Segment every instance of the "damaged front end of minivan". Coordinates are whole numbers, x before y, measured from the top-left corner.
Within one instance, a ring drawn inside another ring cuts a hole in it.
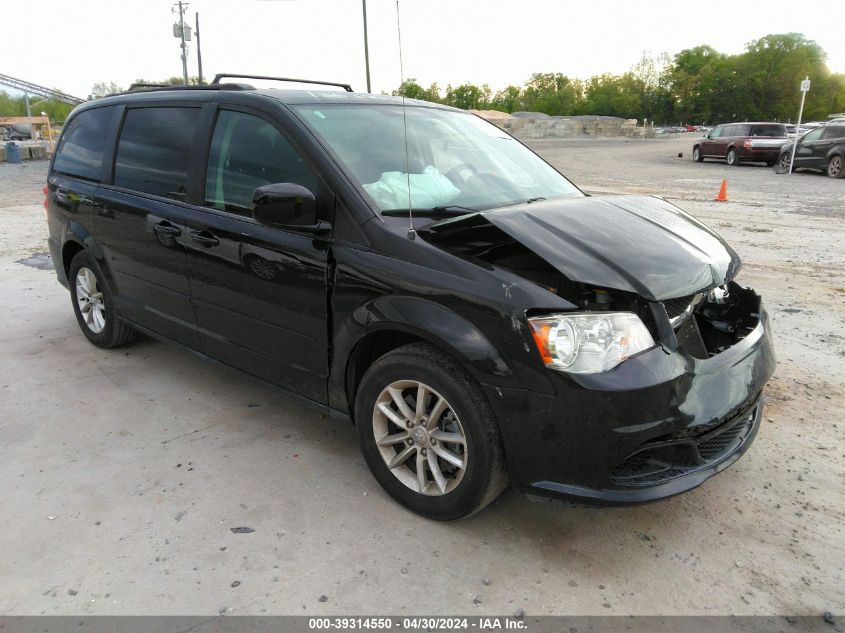
[[[532,389],[488,389],[488,396],[501,419],[520,419],[522,424],[501,429],[514,479],[536,492],[612,503],[645,502],[689,490],[737,460],[754,439],[762,414],[762,389],[775,367],[767,317],[758,294],[734,281],[741,264],[737,255],[717,234],[667,201],[642,195],[538,202],[468,215],[432,224],[421,232],[425,240],[452,254],[493,271],[500,270],[519,276],[563,300],[570,309],[540,305],[526,306],[518,317],[527,320],[539,363],[545,365],[554,394]]]

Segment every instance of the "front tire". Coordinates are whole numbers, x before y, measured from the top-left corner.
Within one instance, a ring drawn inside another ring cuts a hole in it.
[[[830,158],[827,167],[827,175],[832,178],[839,178],[837,179],[845,178],[845,161],[843,161],[843,156],[835,155]]]
[[[416,343],[395,350],[377,359],[364,375],[355,398],[355,421],[364,458],[375,478],[388,494],[404,506],[425,517],[437,520],[453,520],[468,516],[480,510],[495,499],[507,485],[504,453],[494,415],[480,388],[452,359],[428,344]]]
[[[701,150],[699,146],[694,146],[693,151],[692,157],[694,162],[703,162],[703,156],[701,152]]]
[[[737,152],[735,148],[730,148],[727,153],[726,158],[728,166],[738,166],[738,156]]]
[[[73,308],[80,328],[87,339],[93,344],[102,348],[111,348],[126,345],[135,338],[135,331],[119,317],[114,299],[104,281],[104,277],[100,268],[94,259],[86,251],[80,251],[72,260],[69,270],[68,278]]]

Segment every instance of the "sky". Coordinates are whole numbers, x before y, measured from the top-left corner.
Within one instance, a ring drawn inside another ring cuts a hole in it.
[[[845,72],[845,43],[841,19],[827,19],[836,3],[804,0],[797,11],[795,3],[773,0],[765,3],[712,0],[705,3],[682,0],[626,2],[606,0],[575,2],[560,0],[399,0],[404,75],[426,86],[436,81],[443,90],[447,84],[486,83],[494,90],[524,83],[533,72],[560,72],[574,78],[628,71],[645,53],[670,53],[705,43],[724,53],[739,53],[749,41],[767,34],[797,31],[818,42],[828,53],[828,66],[835,72]],[[0,73],[58,88],[84,99],[94,83],[112,81],[125,88],[138,77],[152,81],[182,74],[179,40],[173,37],[172,25],[175,20],[171,0],[40,0],[36,3],[17,2],[5,14],[8,24],[21,24],[22,28],[4,29],[0,58]],[[361,0],[191,0],[186,13],[191,24],[199,11],[204,74],[235,72],[348,82],[358,91],[366,90]],[[372,91],[391,91],[400,85],[396,0],[367,0]],[[196,41],[188,49],[189,74],[196,75]]]

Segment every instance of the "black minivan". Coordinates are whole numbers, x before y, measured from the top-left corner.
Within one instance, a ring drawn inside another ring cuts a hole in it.
[[[424,516],[444,520],[467,516],[488,504],[509,484],[534,493],[614,504],[651,501],[689,490],[735,462],[755,438],[762,415],[761,393],[775,366],[768,320],[757,293],[735,282],[740,258],[715,232],[665,200],[647,196],[588,196],[517,140],[474,114],[430,103],[338,90],[264,90],[217,79],[211,86],[145,90],[99,99],[77,107],[65,125],[45,186],[51,250],[60,283],[68,287],[81,332],[95,345],[107,348],[125,345],[139,332],[183,346],[271,383],[356,425],[363,455],[375,478],[394,499]]]

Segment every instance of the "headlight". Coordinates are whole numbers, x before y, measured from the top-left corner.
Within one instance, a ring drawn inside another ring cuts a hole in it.
[[[607,313],[558,314],[528,319],[536,343],[545,364],[551,368],[572,373],[596,373],[609,370],[636,353],[649,349],[655,345],[653,338],[638,316],[632,313]]]

